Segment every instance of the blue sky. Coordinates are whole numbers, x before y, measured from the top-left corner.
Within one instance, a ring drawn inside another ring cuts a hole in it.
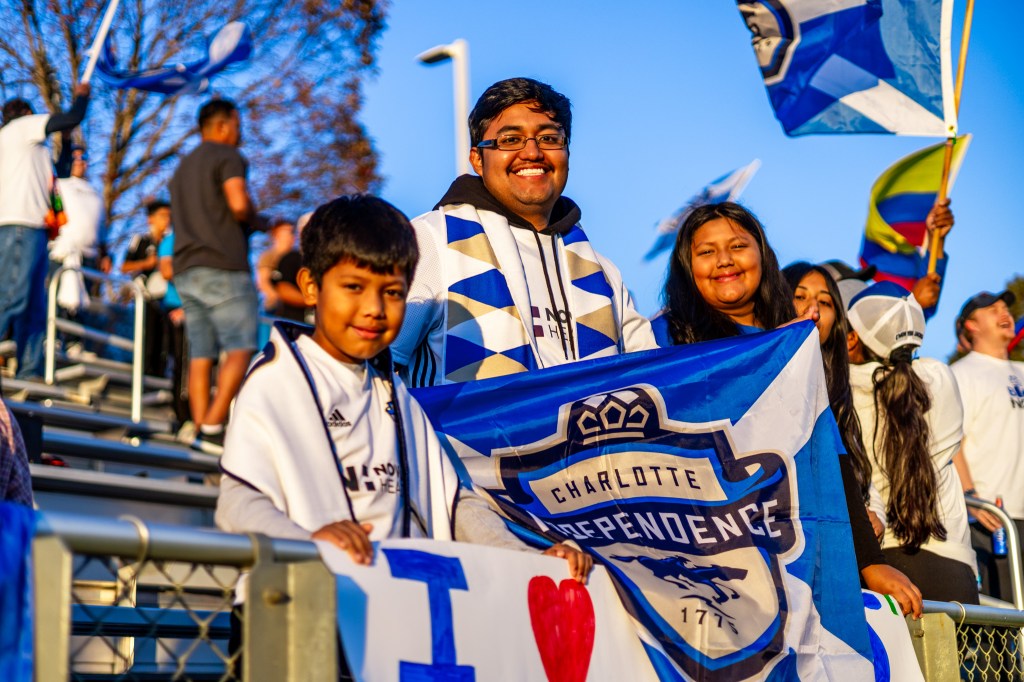
[[[467,0],[394,1],[379,52],[379,74],[367,84],[363,120],[380,153],[386,184],[382,195],[411,216],[430,210],[454,178],[452,65],[423,66],[414,59],[422,50],[463,37],[470,45],[470,103],[490,84],[505,77],[526,76],[547,82],[572,99],[574,116],[569,182],[565,193],[582,207],[582,223],[595,246],[617,264],[644,314],[657,311],[666,259],[645,263],[642,258],[654,238],[654,225],[714,178],[759,157],[763,164],[741,200],[761,218],[781,262],[838,258],[856,262],[872,183],[889,164],[934,140],[875,135],[786,137],[774,117],[755,62],[746,28],[732,0],[661,0],[636,3],[585,1],[493,3]],[[1012,199],[1018,194],[1016,165],[1024,155],[1024,65],[1016,48],[1017,27],[996,4],[977,3],[960,114],[960,130],[975,136],[951,195],[957,223],[946,244],[951,258],[939,311],[929,325],[922,354],[945,358],[955,345],[952,324],[963,300],[981,289],[996,290],[1023,268],[1024,240]],[[964,1],[957,2],[955,24],[960,27]]]

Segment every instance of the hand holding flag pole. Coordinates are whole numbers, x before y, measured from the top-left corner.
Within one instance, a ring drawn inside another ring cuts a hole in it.
[[[119,4],[119,0],[111,0],[109,2],[96,37],[89,52],[89,60],[82,78],[80,82],[84,84],[90,82],[91,78],[105,41],[109,32],[110,27]]]
[[[961,44],[958,59],[958,66],[954,94],[954,108],[958,117],[962,90],[973,15],[974,0],[967,0]],[[941,203],[946,200],[948,193],[948,186],[956,139],[955,135],[946,139],[944,161],[937,203]],[[937,262],[944,248],[944,240],[945,236],[940,230],[934,229],[930,233],[928,275],[936,272]]]

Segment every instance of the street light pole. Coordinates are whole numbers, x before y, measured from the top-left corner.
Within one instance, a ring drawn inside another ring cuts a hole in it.
[[[469,154],[469,139],[468,120],[469,110],[468,93],[469,71],[469,50],[467,41],[460,38],[449,44],[436,46],[418,55],[416,60],[427,65],[432,65],[452,61],[453,65],[453,90],[454,94],[455,138],[456,171],[458,175],[470,173]]]

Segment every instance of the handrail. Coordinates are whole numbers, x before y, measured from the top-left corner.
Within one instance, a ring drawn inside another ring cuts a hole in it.
[[[257,547],[252,537],[196,528],[92,516],[50,511],[37,514],[36,536],[58,536],[69,550],[83,554],[104,554],[132,558],[177,561],[247,567],[251,566],[257,561]],[[315,544],[308,541],[280,539],[269,539],[274,561],[285,562],[318,561],[320,557]]]
[[[57,320],[57,294],[62,272],[69,270],[79,272],[85,278],[90,280],[120,282],[131,287],[135,305],[133,338],[131,342],[132,351],[131,420],[136,423],[142,420],[143,362],[142,344],[144,332],[145,300],[145,290],[139,282],[124,278],[111,276],[89,268],[62,266],[52,274],[48,290],[46,338],[45,343],[45,371],[44,380],[46,384],[53,385],[55,381],[56,336]],[[80,330],[64,327],[71,333],[76,333],[108,344],[112,343],[113,336],[81,326]]]
[[[150,420],[135,422],[126,417],[95,411],[85,411],[81,408],[49,404],[45,401],[39,402],[6,401],[7,407],[16,415],[37,416],[48,426],[66,427],[78,431],[88,433],[113,429],[119,429],[135,434],[166,432],[169,424],[160,420]]]
[[[202,473],[219,473],[219,457],[200,452],[184,446],[145,441],[124,442],[108,439],[101,439],[72,430],[56,428],[48,428],[43,431],[43,449],[46,454],[87,458],[96,460]]]
[[[1010,567],[1010,576],[1014,607],[1019,610],[1024,610],[1024,588],[1022,574],[1021,551],[1020,539],[1013,519],[1000,507],[990,502],[971,496],[966,496],[966,502],[968,507],[987,511],[997,517],[1003,525],[1006,532],[1007,550],[1007,556]]]
[[[967,623],[977,625],[1020,628],[1024,626],[1024,611],[993,607],[928,600],[923,600],[923,610],[925,614],[940,613],[949,616],[956,624]]]
[[[38,493],[64,493],[73,495],[80,500],[84,498],[106,498],[121,501],[135,501],[189,508],[195,510],[214,510],[219,496],[217,488],[207,485],[163,478],[132,476],[130,475],[29,463],[33,489]]]

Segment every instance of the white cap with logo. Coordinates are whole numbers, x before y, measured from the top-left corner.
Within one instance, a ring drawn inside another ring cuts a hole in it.
[[[894,349],[907,345],[920,346],[923,342],[925,327],[925,318],[921,306],[907,290],[891,282],[880,282],[866,288],[848,302],[848,318],[851,326],[865,346],[882,358],[888,358]]]

